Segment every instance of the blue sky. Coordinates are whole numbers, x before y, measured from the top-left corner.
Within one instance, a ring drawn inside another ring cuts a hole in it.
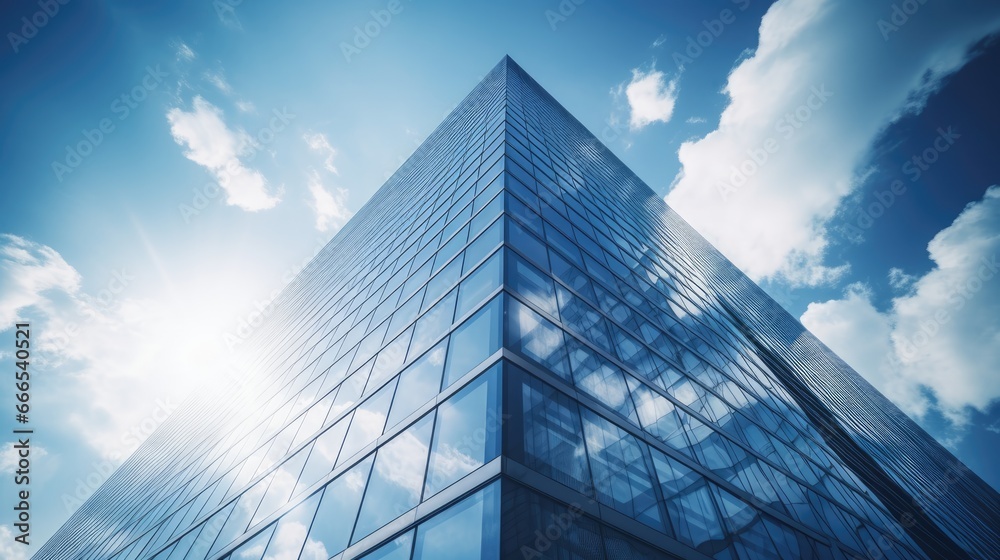
[[[37,340],[32,388],[34,543],[41,543],[188,392],[225,375],[231,353],[270,299],[346,221],[504,54],[509,54],[689,221],[843,357],[996,488],[1000,485],[1000,291],[995,266],[1000,240],[1000,180],[997,150],[1000,5],[990,1],[850,3],[814,0],[607,3],[587,0],[446,3],[427,0],[276,3],[67,1],[46,14],[44,2],[24,2],[1,9],[0,209],[0,328],[9,360],[15,319],[30,320]],[[0,557],[18,558],[35,549],[11,548],[9,519],[0,519]],[[13,499],[11,444],[1,456],[3,505]]]

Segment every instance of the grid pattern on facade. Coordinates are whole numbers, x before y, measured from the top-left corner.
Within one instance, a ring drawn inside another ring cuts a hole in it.
[[[929,558],[948,550],[983,558],[1000,547],[997,494],[971,473],[957,480],[955,496],[921,502],[929,526],[900,522],[899,500],[923,496],[956,460],[804,330],[697,234],[509,58],[503,60],[279,297],[273,314],[248,340],[238,386],[224,395],[194,397],[144,444],[39,552],[38,558],[115,559],[446,558]],[[895,484],[885,484],[868,469],[886,473]]]

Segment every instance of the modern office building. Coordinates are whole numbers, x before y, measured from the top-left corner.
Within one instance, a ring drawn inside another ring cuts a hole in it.
[[[279,297],[274,312],[252,335],[237,378],[225,392],[195,396],[146,441],[41,550],[37,559],[422,559],[701,559],[996,558],[1000,547],[1000,496],[855,373],[704,240],[516,64],[505,57]]]

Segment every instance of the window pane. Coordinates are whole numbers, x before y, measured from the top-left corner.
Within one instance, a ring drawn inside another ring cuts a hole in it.
[[[559,305],[559,315],[562,321],[571,330],[581,335],[589,341],[608,352],[612,352],[612,347],[605,319],[593,308],[564,288],[557,285],[556,289]]]
[[[354,412],[350,428],[345,439],[339,458],[338,464],[342,464],[367,445],[374,441],[382,434],[395,388],[395,381],[389,383],[357,408]]]
[[[449,347],[444,378],[444,387],[448,386],[498,350],[500,346],[500,339],[502,312],[501,302],[502,298],[498,296],[455,330],[450,337]]]
[[[498,534],[499,516],[498,483],[494,483],[420,525],[417,531],[413,560],[493,560],[499,558],[499,541]]]
[[[497,456],[499,452],[500,419],[498,377],[500,367],[499,363],[439,406],[429,464],[425,496],[431,496]]]
[[[464,261],[465,271],[467,271],[477,264],[495,247],[503,241],[503,219],[497,220],[466,248]]]
[[[298,483],[293,493],[296,494],[313,484],[332,471],[334,466],[350,421],[349,417],[340,421],[315,439],[309,456]]]
[[[584,491],[592,484],[587,464],[582,427],[577,403],[538,380],[526,377],[521,393],[524,427],[523,448],[518,455],[523,454],[523,461],[526,466],[577,490]]]
[[[212,549],[212,553],[216,552],[233,541],[247,529],[250,521],[270,481],[270,475],[258,482],[240,496],[225,525],[222,529]]]
[[[456,317],[461,317],[499,286],[501,282],[501,252],[498,251],[488,260],[462,282],[459,293]]]
[[[326,486],[314,521],[307,540],[306,550],[317,552],[316,556],[326,558],[338,553],[347,547],[374,457],[370,456],[363,461],[338,477]]]
[[[410,350],[411,355],[418,355],[428,348],[432,342],[445,333],[452,323],[457,290],[453,290],[422,316],[416,323]]]
[[[202,560],[208,556],[211,547],[217,536],[222,528],[225,521],[235,505],[231,504],[215,514],[202,524],[202,529],[187,555],[189,559]],[[145,543],[140,542],[140,545],[136,547],[136,553],[132,556],[137,556],[139,550]]]
[[[446,339],[415,361],[400,374],[396,395],[393,401],[386,428],[390,428],[413,412],[440,392],[441,381],[448,340]]]
[[[423,308],[427,307],[458,281],[461,276],[462,260],[460,257],[452,261],[433,277],[427,285],[425,292]]]
[[[366,388],[369,392],[373,390],[398,369],[404,362],[408,347],[409,347],[412,328],[406,330],[379,352],[369,378]]]
[[[597,497],[600,502],[613,507],[619,511],[648,525],[662,531],[664,526],[658,509],[649,466],[639,443],[632,436],[588,409],[583,408],[582,413],[584,432],[586,436],[588,454]]]
[[[374,551],[362,557],[361,560],[409,560],[412,548],[414,531],[411,530],[390,542],[383,545]]]
[[[288,560],[300,557],[300,552],[303,558],[311,558],[309,552],[315,551],[315,545],[311,551],[303,551],[303,546],[319,500],[320,493],[316,493],[305,501],[281,517],[277,524],[274,534],[268,546],[263,560]]]
[[[677,538],[695,548],[704,543],[723,538],[723,528],[707,483],[703,477],[680,463],[655,450],[651,450],[653,461],[672,527]]]
[[[260,560],[275,528],[275,523],[271,525],[233,551],[229,558],[232,560]]]
[[[251,525],[255,524],[274,512],[288,501],[297,482],[303,466],[307,457],[306,453],[301,451],[276,469],[272,476],[270,485],[255,514]]]
[[[536,263],[544,269],[548,269],[547,257],[545,244],[529,233],[518,223],[512,220],[507,220],[508,227],[508,242],[510,246],[516,249],[530,260]]]
[[[628,419],[634,424],[639,425],[638,418],[622,371],[582,344],[571,337],[567,337],[568,341],[570,363],[576,387],[582,390]]]
[[[512,290],[537,306],[543,311],[554,317],[558,317],[555,293],[551,278],[515,254],[511,254],[508,267],[508,281]]]
[[[356,542],[415,506],[419,503],[424,480],[425,469],[434,414],[429,414],[404,432],[382,446],[378,451],[370,480],[365,495],[352,542]]]
[[[507,326],[508,330],[507,347],[544,366],[563,379],[569,381],[570,375],[567,363],[563,331],[558,327],[529,308],[512,298],[507,298],[508,304]]]

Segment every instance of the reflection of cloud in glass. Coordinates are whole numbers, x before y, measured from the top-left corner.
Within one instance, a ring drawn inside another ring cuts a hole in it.
[[[264,551],[266,542],[263,542],[248,548],[239,550],[235,555],[238,559],[248,559],[252,558],[255,559],[260,558]]]
[[[539,321],[538,316],[524,306],[517,305],[517,319],[519,331],[522,336],[522,343],[525,351],[546,361],[554,352],[562,346],[561,332]]]
[[[336,445],[321,437],[316,440],[312,453],[321,456],[323,460],[323,464],[329,464],[331,470],[340,447],[339,444],[341,440],[339,438]]]
[[[366,480],[368,473],[366,469],[362,473],[362,469],[355,468],[343,475],[344,482],[351,491],[359,492],[365,488]]]
[[[444,445],[442,449],[435,453],[433,460],[434,471],[434,478],[439,481],[442,480],[449,480],[455,475],[461,473],[468,473],[480,466],[482,462],[467,454],[463,449],[450,445]]]
[[[386,420],[386,416],[379,412],[362,409],[358,409],[355,413],[351,426],[351,438],[361,437],[355,441],[371,442],[381,435]],[[358,430],[358,437],[353,433]]]
[[[681,402],[687,405],[691,405],[698,397],[698,395],[690,382],[686,380],[683,380],[669,389],[672,395]]]
[[[263,519],[264,516],[268,515],[287,502],[296,483],[298,476],[298,472],[291,472],[282,467],[275,472],[268,490],[268,495],[278,497],[277,501],[269,497],[261,507],[271,511],[258,511],[255,516],[255,520]]]
[[[323,543],[310,539],[305,544],[300,557],[300,560],[327,560],[330,555]]]
[[[445,350],[444,346],[439,346],[432,350],[427,354],[427,358],[430,364],[435,366],[439,366],[443,365],[445,356]]]
[[[579,382],[580,387],[593,396],[615,409],[621,408],[625,403],[626,394],[617,379],[613,378],[611,373],[606,366],[601,365],[600,369],[584,377]],[[604,371],[605,375],[601,375],[600,371]]]
[[[307,532],[307,527],[298,521],[293,521],[285,523],[280,523],[274,535],[268,548],[267,553],[263,560],[294,560],[299,558],[299,551]]]
[[[247,490],[239,501],[238,506],[247,516],[252,515],[256,509],[267,488],[271,474],[256,484],[248,490]]]
[[[415,436],[412,432],[408,431],[397,437],[392,443],[381,450],[379,459],[376,463],[376,469],[379,475],[409,492],[411,497],[414,501],[419,500],[424,474],[424,463],[426,459],[428,450],[427,445]]]

